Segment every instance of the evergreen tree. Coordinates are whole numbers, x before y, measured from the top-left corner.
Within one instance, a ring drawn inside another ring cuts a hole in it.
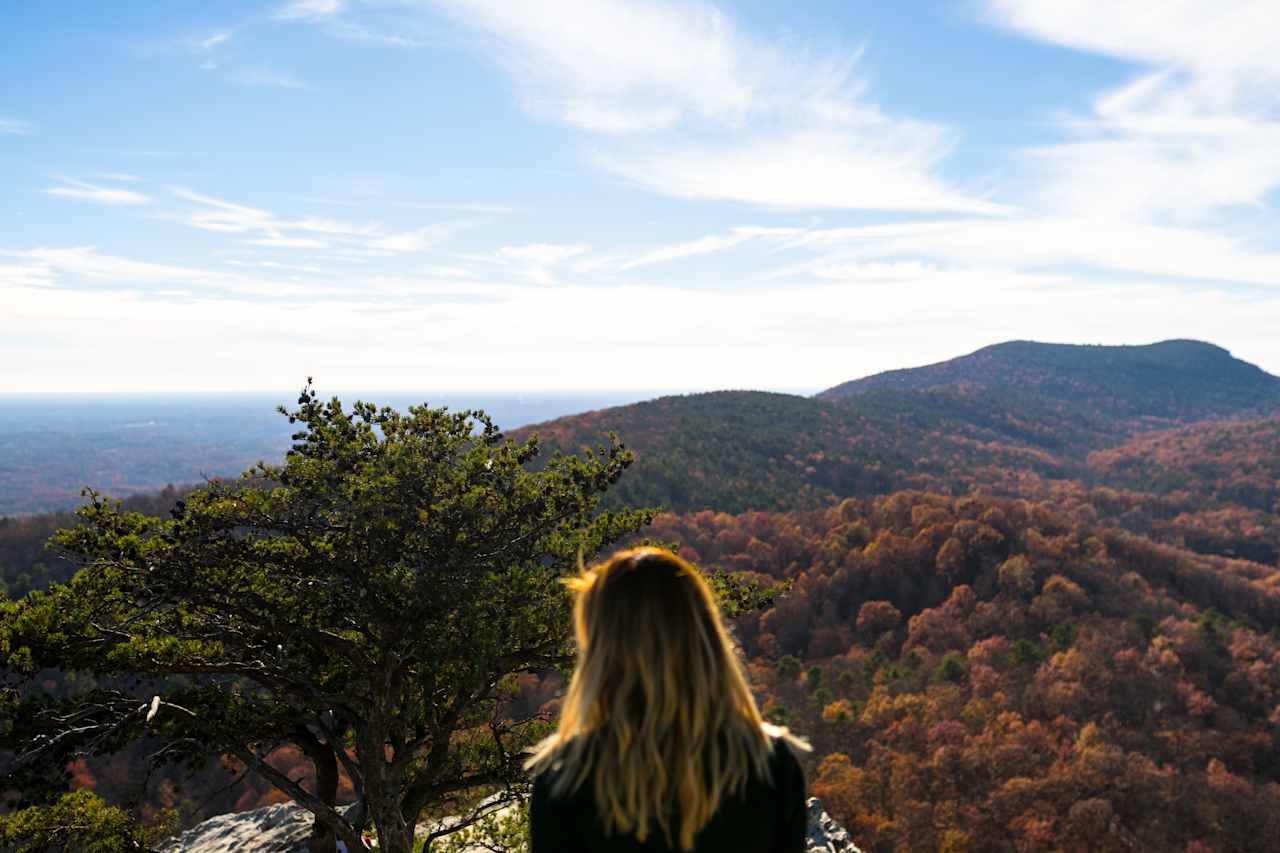
[[[539,467],[537,438],[512,443],[483,412],[412,407],[404,414],[365,403],[322,402],[308,381],[295,410],[279,409],[301,427],[282,465],[260,464],[232,482],[213,482],[189,495],[165,520],[130,512],[92,492],[77,526],[58,532],[55,544],[84,566],[69,582],[2,606],[0,649],[10,669],[33,680],[7,692],[2,746],[15,755],[4,787],[25,792],[28,802],[55,793],[70,758],[113,751],[146,735],[162,745],[156,759],[200,762],[212,755],[233,755],[316,816],[315,849],[361,849],[360,832],[372,823],[384,852],[410,853],[415,825],[424,810],[479,787],[511,794],[485,800],[494,809],[516,797],[524,748],[547,731],[545,720],[510,720],[501,712],[518,673],[570,664],[573,652],[568,598],[559,582],[584,557],[648,524],[651,510],[602,511],[597,501],[633,461],[617,438],[580,456],[556,454]],[[296,745],[313,761],[318,782],[311,791],[263,760],[281,745]],[[34,675],[47,668],[95,673],[93,689],[53,696],[34,688]],[[335,807],[341,767],[360,797],[350,811]]]

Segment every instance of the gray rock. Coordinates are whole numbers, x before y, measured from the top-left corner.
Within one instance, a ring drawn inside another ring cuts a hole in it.
[[[848,832],[833,819],[822,807],[820,800],[814,796],[807,800],[808,814],[807,842],[806,853],[863,853],[853,842]]]
[[[306,839],[311,835],[312,821],[311,813],[293,803],[285,803],[243,812],[220,815],[205,821],[193,828],[167,841],[157,849],[162,853],[232,853],[236,851],[260,851],[264,853],[289,853],[306,850]]]
[[[159,849],[160,853],[288,853],[305,853],[312,822],[310,812],[290,803],[214,817],[164,843]],[[816,796],[808,799],[808,833],[807,853],[861,853],[846,831],[827,814]]]

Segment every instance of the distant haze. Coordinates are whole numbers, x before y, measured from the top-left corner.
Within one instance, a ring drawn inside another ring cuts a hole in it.
[[[235,476],[259,460],[278,462],[289,447],[291,434],[299,428],[274,410],[279,403],[294,407],[298,393],[190,394],[0,395],[0,516],[64,509],[80,503],[79,492],[85,485],[115,497],[157,490],[166,484],[196,483],[208,476]],[[360,399],[403,410],[422,403],[459,410],[482,408],[505,430],[561,416],[659,395],[657,391],[640,396],[619,392],[473,394],[428,392],[337,393],[345,404]]]

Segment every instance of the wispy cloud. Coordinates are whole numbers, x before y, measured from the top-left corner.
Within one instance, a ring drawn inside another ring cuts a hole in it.
[[[0,251],[0,255],[19,258],[39,264],[52,272],[65,273],[79,278],[110,283],[122,289],[153,285],[182,286],[224,286],[232,280],[229,276],[203,269],[131,259],[102,253],[93,245],[61,248],[46,247],[19,251]]]
[[[531,244],[503,246],[499,251],[496,260],[502,263],[514,262],[521,276],[541,285],[555,284],[557,280],[554,268],[573,258],[580,256],[589,251],[591,247],[586,244],[531,243]]]
[[[722,199],[775,208],[929,210],[992,213],[1002,209],[988,198],[952,185],[940,176],[940,164],[958,140],[955,132],[938,124],[887,114],[869,96],[869,83],[858,74],[858,49],[821,55],[801,45],[761,39],[742,31],[730,17],[708,3],[612,0],[584,4],[571,0],[513,3],[498,0],[440,0],[434,4],[464,30],[481,35],[482,50],[518,82],[528,111],[586,131],[594,139],[589,161],[620,177],[658,193],[690,199]],[[295,15],[332,21],[343,9],[326,7],[323,15]]]
[[[1063,267],[1125,273],[1187,281],[1197,280],[1271,285],[1280,280],[1280,253],[1251,246],[1245,241],[1196,229],[1078,217],[1046,217],[1015,220],[967,219],[810,230],[786,242],[788,246],[836,249],[791,271],[796,272],[834,263],[879,261],[932,260],[968,268],[994,265],[1010,270],[1034,272]]]
[[[59,178],[64,185],[46,189],[44,192],[51,195],[102,204],[115,205],[140,205],[152,203],[153,199],[148,195],[135,191],[106,187],[69,178]]]
[[[353,41],[386,45],[399,48],[419,48],[431,46],[437,44],[435,40],[406,35],[402,33],[392,33],[374,29],[347,21],[335,21],[330,24],[329,30],[336,36]]]
[[[225,200],[199,193],[180,187],[172,187],[171,192],[179,198],[202,206],[184,215],[181,220],[191,226],[205,230],[238,233],[271,228],[275,216],[267,211],[233,203]]]
[[[590,158],[600,167],[638,185],[679,198],[727,200],[780,209],[870,209],[892,211],[953,211],[990,214],[1005,213],[1005,206],[974,196],[962,196],[943,185],[930,174],[950,146],[940,128],[923,125],[910,129],[901,122],[885,121],[877,134],[869,124],[857,132],[811,130],[782,134],[762,133],[735,141],[673,145],[660,141],[598,151]]]
[[[204,51],[209,51],[227,42],[231,39],[233,33],[229,30],[223,30],[215,33],[204,38],[194,40],[193,45],[197,50]]]
[[[276,233],[248,241],[251,245],[280,248],[323,249],[329,245],[325,241],[312,238],[294,237],[289,237]]]
[[[424,251],[441,243],[453,236],[458,231],[458,225],[451,223],[438,223],[411,231],[379,237],[367,243],[370,248],[390,250],[400,252],[413,252]]]
[[[327,20],[341,12],[345,4],[342,0],[293,0],[281,6],[272,16],[281,20]]]
[[[25,135],[29,134],[33,131],[33,127],[31,123],[23,120],[0,117],[0,135],[6,134],[11,135]]]
[[[1135,64],[1138,72],[1127,84],[1099,95],[1088,114],[1061,116],[1059,122],[1069,141],[1029,149],[1023,159],[1034,200],[1051,209],[1096,217],[1148,221],[1202,221],[1240,207],[1258,208],[1280,184],[1280,54],[1275,37],[1275,7],[1265,2],[1176,3],[1163,6],[1157,16],[1139,3],[1100,6],[1080,0],[990,0],[987,13],[995,23],[1039,40],[1106,55]]]
[[[16,258],[27,263],[28,275],[36,277],[32,284],[53,287],[64,275],[83,287],[89,284],[104,292],[149,294],[152,298],[165,299],[198,296],[213,298],[242,297],[295,299],[315,294],[316,286],[179,264],[161,263],[105,253],[94,246],[44,247],[22,250],[0,250],[0,257]]]
[[[590,247],[584,244],[575,244],[571,245],[563,244],[536,243],[516,246],[504,246],[499,253],[506,258],[543,265],[550,265],[562,262],[588,251]]]
[[[262,70],[249,70],[236,73],[230,78],[235,82],[245,85],[282,88],[289,89],[301,89],[306,87],[304,82],[289,74]]]
[[[508,214],[519,212],[523,209],[518,206],[505,204],[484,202],[405,202],[393,202],[393,206],[406,209],[435,210],[448,210],[475,213]]]
[[[258,267],[267,269],[316,274],[321,275],[327,275],[331,272],[319,267],[265,260],[249,262],[236,259],[228,259],[226,263],[233,266],[250,267]]]
[[[391,231],[378,224],[357,224],[320,216],[282,217],[270,211],[233,202],[180,187],[171,187],[172,195],[197,206],[174,217],[188,226],[208,231],[252,236],[248,244],[274,248],[325,249],[334,241],[344,244],[348,250],[371,252],[377,255],[399,252],[406,253],[426,251],[449,239],[470,223],[462,222],[441,222],[406,231]]]
[[[52,285],[54,280],[54,271],[49,264],[37,260],[18,264],[0,263],[0,288],[37,287],[44,287]],[[0,255],[6,254],[0,251]]]
[[[801,228],[737,227],[724,234],[708,235],[694,240],[673,244],[654,249],[620,265],[617,269],[624,270],[687,258],[693,256],[723,251],[759,237],[791,237],[804,233]]]

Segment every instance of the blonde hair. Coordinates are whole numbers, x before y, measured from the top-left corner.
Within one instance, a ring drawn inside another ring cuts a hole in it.
[[[706,825],[727,793],[742,794],[751,771],[770,782],[771,736],[782,737],[802,751],[812,748],[803,739],[762,719],[710,586],[693,565],[665,549],[643,547],[623,551],[563,582],[575,593],[574,618],[578,650],[577,664],[563,702],[558,730],[539,743],[524,767],[536,774],[555,768],[549,791],[555,797],[571,795],[592,775],[596,808],[607,834],[633,835],[643,844],[655,822],[672,848],[672,817],[679,815],[679,849],[692,850],[695,835]]]

